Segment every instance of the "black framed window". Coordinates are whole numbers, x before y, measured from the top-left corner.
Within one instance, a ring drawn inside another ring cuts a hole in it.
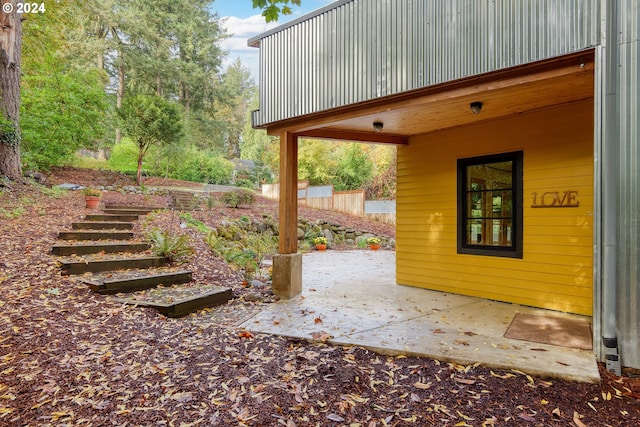
[[[495,155],[470,158],[458,160],[458,253],[507,257],[522,258],[522,176],[523,153],[521,151]]]

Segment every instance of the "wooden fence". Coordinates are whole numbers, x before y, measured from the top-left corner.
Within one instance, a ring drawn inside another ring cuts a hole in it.
[[[395,201],[365,201],[365,195],[364,190],[345,191],[339,192],[334,191],[333,186],[309,186],[307,181],[298,181],[298,203],[300,204],[319,209],[330,210],[341,212],[382,222],[393,225],[395,225]],[[262,184],[262,196],[273,199],[279,199],[279,183],[273,184]]]
[[[332,210],[349,214],[360,217],[364,217],[365,213],[365,195],[364,190],[357,190],[351,191],[334,192],[333,197],[333,208]]]

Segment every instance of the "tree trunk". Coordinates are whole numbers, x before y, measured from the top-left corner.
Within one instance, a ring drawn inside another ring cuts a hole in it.
[[[142,171],[143,159],[145,152],[144,147],[139,145],[139,149],[137,165],[137,185],[141,185],[142,175]]]
[[[22,39],[21,18],[16,12],[16,5],[23,1],[0,0],[3,6],[7,4],[14,6],[11,13],[0,12],[0,174],[14,180],[22,180],[22,174],[20,158],[20,122],[19,118],[20,98],[20,72]]]
[[[122,50],[118,50],[118,56],[119,58],[117,68],[118,66],[118,84],[116,100],[116,108],[119,109],[121,108],[125,92],[125,72],[124,55]],[[116,130],[115,142],[116,144],[120,143],[122,137],[120,128],[118,127]]]
[[[103,31],[102,27],[99,21],[96,21],[94,25],[94,31],[96,35],[96,38],[100,39],[105,38],[107,34]],[[101,70],[105,69],[104,54],[104,52],[99,52],[97,55],[97,67]]]

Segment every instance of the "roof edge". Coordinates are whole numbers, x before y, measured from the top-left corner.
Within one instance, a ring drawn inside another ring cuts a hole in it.
[[[260,40],[285,29],[298,24],[299,23],[320,15],[330,10],[337,8],[355,0],[337,0],[323,7],[301,16],[291,21],[248,39],[246,44],[250,47],[254,47],[258,48]]]

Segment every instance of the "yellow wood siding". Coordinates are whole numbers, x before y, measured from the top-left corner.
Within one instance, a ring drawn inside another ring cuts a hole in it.
[[[407,146],[398,147],[397,210],[397,283],[586,315],[592,315],[593,252],[593,100],[589,99],[551,108],[482,123],[412,137]],[[516,151],[523,150],[523,259],[457,254],[457,159]],[[532,208],[532,193],[577,191],[579,207],[563,208]]]

